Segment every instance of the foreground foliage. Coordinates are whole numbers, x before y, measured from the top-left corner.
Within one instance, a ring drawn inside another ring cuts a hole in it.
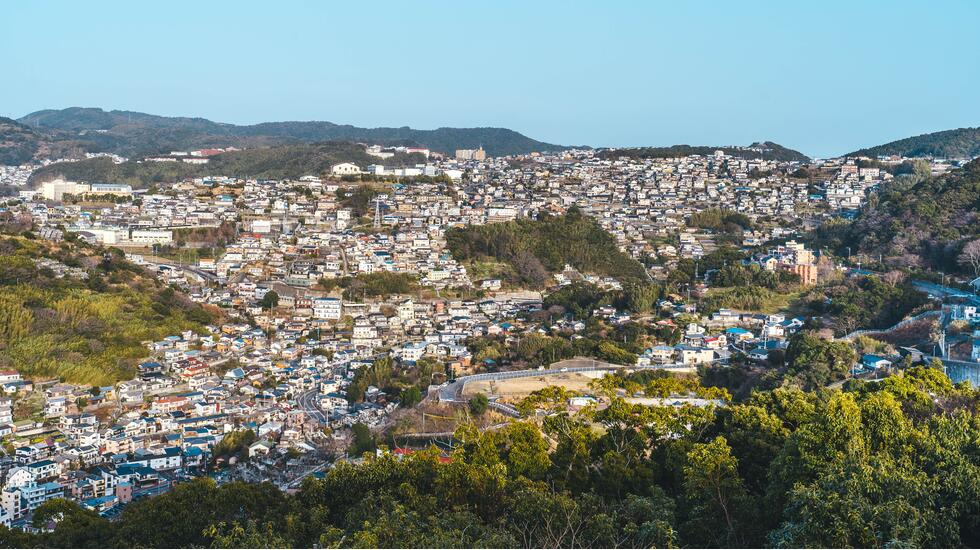
[[[178,485],[171,494],[131,504],[114,523],[60,500],[43,505],[36,515],[38,525],[61,518],[52,532],[32,535],[0,529],[0,546],[127,547],[572,547],[845,547],[976,547],[980,542],[980,421],[977,391],[952,385],[941,371],[919,367],[877,384],[849,384],[846,390],[814,393],[783,389],[753,394],[746,402],[721,408],[639,406],[616,399],[604,411],[587,408],[576,417],[562,413],[546,416],[541,424],[517,421],[484,433],[467,424],[457,431],[458,447],[447,464],[432,450],[404,458],[387,455],[358,464],[340,463],[321,480],[308,479],[295,495],[285,495],[270,485],[227,484],[219,487],[207,479]],[[660,391],[694,390],[655,378],[640,383]]]

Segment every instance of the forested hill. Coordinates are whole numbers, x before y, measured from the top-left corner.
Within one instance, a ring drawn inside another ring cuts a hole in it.
[[[71,136],[59,131],[38,131],[28,126],[8,118],[0,117],[0,165],[15,165],[27,163],[37,158],[47,158],[73,156],[79,154],[84,150]]]
[[[252,125],[239,125],[219,123],[202,118],[166,117],[130,111],[107,111],[97,108],[74,107],[60,110],[42,110],[22,117],[19,121],[39,132],[53,131],[67,133],[84,144],[86,150],[118,153],[128,157],[207,147],[258,147],[283,144],[320,142],[334,140],[350,140],[393,145],[421,145],[440,152],[452,154],[455,150],[482,147],[492,156],[523,154],[535,151],[562,150],[562,146],[540,142],[506,128],[441,128],[433,130],[418,130],[407,127],[389,128],[364,128],[321,121],[268,122]]]
[[[674,158],[695,155],[709,156],[720,150],[727,154],[738,158],[771,160],[789,162],[810,162],[810,158],[802,153],[772,142],[758,142],[746,147],[740,146],[703,146],[677,145],[666,147],[648,147],[617,149],[606,149],[600,152],[600,156],[607,158],[617,158],[622,157],[635,158]]]
[[[980,275],[980,223],[977,216],[980,211],[980,158],[967,164],[962,168],[937,177],[919,173],[898,176],[872,197],[853,223],[838,221],[826,224],[816,232],[817,246],[835,249],[841,254],[848,245],[875,258],[880,254],[888,267],[922,267],[974,276]]]
[[[467,262],[487,261],[505,264],[508,268],[501,275],[511,283],[540,287],[555,281],[550,276],[570,265],[583,272],[642,282],[647,282],[644,266],[618,249],[613,238],[592,219],[582,214],[576,209],[570,209],[566,216],[543,216],[537,220],[520,220],[454,229],[447,232],[447,243],[456,260]]]
[[[851,153],[847,156],[860,156],[875,157],[885,155],[896,155],[902,157],[970,158],[980,156],[980,127],[973,128],[961,128],[919,135],[864,149]]]
[[[105,157],[53,164],[38,169],[31,176],[32,185],[59,177],[74,181],[126,183],[136,188],[143,188],[156,183],[177,181],[186,178],[214,175],[249,178],[295,179],[305,175],[321,175],[329,170],[332,165],[343,162],[353,162],[363,168],[380,160],[367,154],[362,145],[342,141],[313,144],[285,145],[228,152],[213,156],[207,164],[196,165],[179,162],[139,162],[132,160],[118,164]],[[425,160],[421,154],[399,154],[384,160],[386,166],[414,165]]]

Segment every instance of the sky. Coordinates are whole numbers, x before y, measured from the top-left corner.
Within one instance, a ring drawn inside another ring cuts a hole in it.
[[[324,120],[361,126],[408,126],[419,128],[488,126],[507,127],[548,143],[597,146],[726,145],[771,140],[813,156],[826,157],[922,133],[980,124],[980,1],[918,1],[596,1],[370,1],[100,2],[8,0],[0,3],[0,115],[18,118],[36,110],[77,106],[138,111],[170,116],[195,116],[237,124],[284,120]]]

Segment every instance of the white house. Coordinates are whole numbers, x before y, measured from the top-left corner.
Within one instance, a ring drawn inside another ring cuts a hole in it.
[[[342,163],[331,166],[330,170],[332,175],[337,175],[341,176],[346,175],[355,175],[361,173],[361,169],[356,165],[352,163]]]

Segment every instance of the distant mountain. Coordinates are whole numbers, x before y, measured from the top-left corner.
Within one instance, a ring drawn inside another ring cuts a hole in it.
[[[35,158],[62,157],[80,154],[82,150],[77,142],[70,136],[58,131],[52,132],[38,131],[9,118],[0,117],[0,165],[16,165],[28,162]]]
[[[787,162],[809,162],[811,158],[801,153],[772,142],[757,142],[747,147],[739,146],[703,146],[677,145],[666,147],[647,147],[603,150],[600,155],[606,158],[617,158],[621,157],[638,158],[667,158],[682,157],[692,155],[712,155],[716,151],[720,150],[727,154],[738,158],[771,160]]]
[[[363,167],[379,160],[367,154],[362,146],[347,140],[312,144],[301,144],[254,148],[223,153],[211,157],[208,163],[202,165],[179,162],[144,162],[133,160],[118,164],[106,157],[100,157],[72,162],[55,163],[38,169],[30,176],[33,185],[59,177],[75,181],[125,183],[137,188],[145,188],[152,184],[210,175],[278,179],[296,179],[304,175],[320,175],[328,171],[332,165],[344,162],[353,162]],[[425,161],[421,154],[399,154],[384,160],[386,166],[412,165]]]
[[[919,135],[864,149],[851,153],[846,156],[865,156],[873,158],[884,155],[895,155],[905,157],[969,158],[980,156],[980,127],[974,128],[962,128]]]
[[[60,110],[44,110],[29,114],[18,121],[38,133],[58,132],[61,140],[68,135],[89,151],[117,153],[126,156],[135,156],[165,153],[170,151],[209,147],[254,147],[339,140],[361,141],[389,145],[418,145],[451,155],[455,150],[482,147],[492,156],[523,154],[535,151],[561,150],[565,147],[534,140],[512,130],[501,128],[441,128],[434,130],[418,130],[407,127],[393,128],[362,128],[319,121],[270,122],[244,126],[220,123],[201,118],[167,117],[128,111],[107,111],[97,108],[74,107]]]

